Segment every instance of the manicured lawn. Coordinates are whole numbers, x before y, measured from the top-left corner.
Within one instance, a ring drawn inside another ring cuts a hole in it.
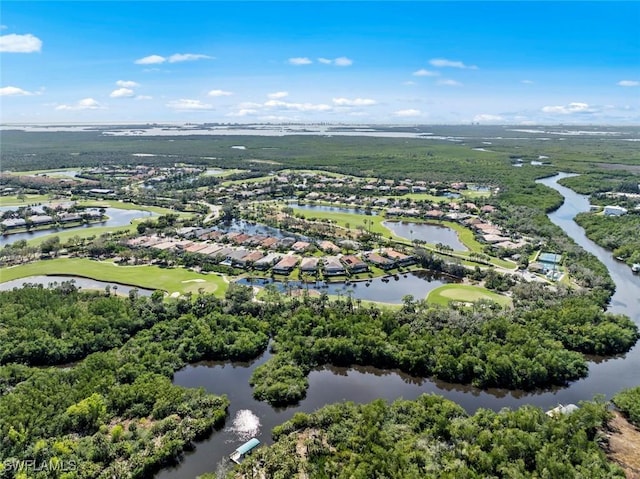
[[[91,226],[80,229],[64,231],[53,232],[50,234],[41,236],[31,240],[27,240],[29,245],[33,246],[37,246],[46,240],[55,236],[59,237],[61,243],[66,243],[71,238],[77,236],[81,238],[98,237],[105,233],[109,233],[124,232],[128,233],[136,230],[136,224],[116,227],[112,226],[111,227],[105,226]]]
[[[58,259],[45,260],[4,269],[0,273],[0,282],[4,282],[35,275],[76,275],[102,281],[119,283],[136,286],[147,289],[161,289],[171,294],[176,292],[180,294],[190,292],[197,293],[200,288],[207,292],[215,292],[216,296],[223,296],[227,288],[227,284],[221,276],[212,274],[204,275],[181,268],[163,268],[148,265],[134,266],[119,266],[111,262],[96,261],[83,258],[62,258]]]
[[[511,304],[511,299],[493,292],[481,287],[469,285],[453,284],[441,286],[431,291],[427,297],[427,301],[432,304],[446,305],[451,301],[474,302],[483,299],[487,299],[498,303],[503,306]]]
[[[77,202],[81,206],[93,207],[97,208],[104,207],[109,207],[126,210],[138,210],[154,212],[160,215],[177,214],[182,217],[189,216],[193,213],[186,212],[182,212],[166,208],[154,206],[143,205],[127,202],[123,202],[116,200],[85,200]]]
[[[0,196],[0,206],[24,206],[46,202],[53,201],[59,201],[61,202],[68,201],[68,199],[51,200],[49,195],[36,195],[26,194],[24,199],[18,199],[17,196]]]

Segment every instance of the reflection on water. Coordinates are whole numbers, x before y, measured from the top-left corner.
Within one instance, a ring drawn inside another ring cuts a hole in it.
[[[323,212],[339,213],[358,214],[365,214],[366,209],[356,208],[349,208],[337,206],[320,205],[310,204],[299,204],[296,202],[292,202],[291,204],[294,208],[308,211]],[[373,216],[377,215],[377,211],[369,210],[368,215]]]
[[[269,284],[273,284],[283,294],[297,289],[306,290],[313,294],[319,295],[324,292],[325,294],[357,299],[395,304],[402,304],[404,295],[412,295],[416,299],[424,299],[430,291],[440,286],[454,282],[453,279],[430,271],[420,270],[407,273],[403,273],[392,276],[374,278],[364,281],[338,282],[327,282],[321,281],[309,283],[298,281],[283,282],[266,279],[258,279],[244,278],[237,281],[241,285],[264,287]]]
[[[457,251],[467,251],[467,248],[463,245],[458,236],[456,231],[448,227],[434,224],[415,223],[400,221],[384,221],[383,225],[397,235],[412,241],[417,239],[428,243],[435,244],[441,243],[451,247]]]
[[[81,277],[66,275],[52,275],[48,276],[40,275],[36,275],[0,283],[0,291],[7,291],[16,288],[21,288],[25,283],[34,284],[40,284],[46,287],[51,287],[68,281],[72,281],[76,287],[93,290],[103,290],[108,286],[115,293],[128,295],[131,290],[136,290],[140,296],[150,296],[153,292],[152,290],[130,286],[112,282],[107,282]]]

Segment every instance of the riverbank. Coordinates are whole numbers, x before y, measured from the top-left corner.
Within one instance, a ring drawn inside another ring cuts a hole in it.
[[[619,465],[624,469],[627,479],[640,479],[640,431],[634,426],[618,411],[613,411],[613,418],[607,423],[607,436],[608,440],[607,453],[608,458]]]

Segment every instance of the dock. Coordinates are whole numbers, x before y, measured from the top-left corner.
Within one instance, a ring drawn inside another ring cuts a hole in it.
[[[260,445],[260,441],[256,438],[253,438],[248,441],[239,447],[229,456],[232,461],[237,464],[241,464],[245,456],[251,452],[255,448]]]

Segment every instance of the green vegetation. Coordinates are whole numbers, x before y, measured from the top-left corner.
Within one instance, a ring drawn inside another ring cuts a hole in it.
[[[468,285],[450,284],[441,286],[431,291],[427,297],[427,301],[432,304],[445,305],[452,301],[465,302],[474,302],[482,300],[486,300],[495,302],[503,306],[509,305],[511,302],[509,298],[492,292],[482,287]]]
[[[212,296],[200,296],[193,301],[181,300],[165,303],[156,294],[152,297],[106,298],[70,290],[67,284],[50,294],[43,293],[41,287],[3,293],[3,298],[9,306],[6,316],[15,315],[15,306],[24,299],[28,305],[42,300],[47,302],[35,308],[48,314],[41,319],[30,315],[29,325],[42,327],[47,318],[67,318],[68,326],[59,321],[46,327],[46,333],[59,345],[81,345],[86,352],[108,347],[103,338],[109,335],[106,323],[125,313],[139,326],[152,326],[139,332],[120,347],[91,354],[75,365],[64,368],[35,368],[13,363],[0,366],[0,454],[4,464],[36,459],[40,463],[58,463],[75,464],[74,471],[60,477],[92,479],[98,477],[150,477],[157,469],[175,462],[183,451],[223,423],[229,401],[225,398],[207,394],[201,389],[187,389],[171,385],[172,374],[187,363],[204,359],[241,360],[257,356],[267,345],[267,323],[249,316],[236,306],[232,296],[227,305]],[[31,341],[29,337],[14,339],[3,334],[0,338],[0,351],[28,351]],[[125,318],[111,327],[113,340],[119,341],[123,334],[117,328],[130,323]],[[29,470],[29,477],[43,479],[51,477],[49,470]],[[59,360],[52,353],[44,359],[52,361]]]
[[[84,200],[78,202],[79,205],[85,207],[95,207],[93,208],[109,207],[126,210],[137,210],[148,211],[162,215],[177,215],[183,217],[191,216],[191,213],[178,211],[166,208],[154,206],[144,205],[129,202],[125,202],[114,200]]]
[[[635,426],[640,428],[640,386],[624,390],[616,394],[612,399],[613,402]]]
[[[586,213],[582,213],[576,216],[575,221],[584,229],[586,234],[590,239],[606,249],[612,251],[614,256],[621,258],[628,264],[640,263],[640,215],[636,214],[629,214],[621,216],[605,216],[600,214]]]
[[[555,384],[563,384],[587,375],[587,365],[583,353],[611,354],[629,350],[638,338],[638,329],[628,318],[604,313],[587,298],[567,298],[560,300],[549,295],[545,298],[535,286],[523,285],[515,293],[515,299],[520,307],[512,311],[503,310],[491,302],[481,301],[470,307],[443,309],[407,296],[400,310],[381,310],[374,307],[357,306],[350,298],[329,303],[327,295],[284,302],[276,296],[268,301],[275,354],[272,360],[257,370],[252,379],[255,395],[274,404],[281,404],[302,398],[307,383],[300,370],[306,374],[315,367],[327,364],[346,366],[356,364],[399,369],[410,374],[422,377],[433,376],[450,382],[469,383],[479,387],[500,387],[529,389]]]
[[[51,201],[50,195],[32,194],[21,194],[23,195],[11,196],[0,196],[0,206],[25,206],[29,205],[42,203]]]
[[[569,415],[551,418],[538,408],[525,406],[514,411],[504,410],[498,413],[488,410],[480,410],[470,417],[461,407],[450,401],[434,395],[424,395],[413,401],[398,400],[389,405],[380,399],[364,405],[344,403],[327,406],[311,414],[298,413],[292,419],[273,429],[274,445],[257,449],[229,478],[246,478],[258,471],[259,476],[278,478],[308,477],[346,479],[393,478],[397,479],[483,477],[538,478],[580,477],[624,479],[625,473],[616,465],[609,462],[599,444],[603,438],[600,433],[610,415],[604,402],[582,402],[580,409]]]
[[[65,283],[55,290],[29,287],[0,292],[0,323],[3,327],[0,331],[0,365],[12,362],[34,365],[59,364],[80,359],[92,352],[106,350],[119,346],[139,329],[150,327],[154,318],[149,316],[136,316],[132,305],[112,296],[80,294],[71,283]]]
[[[149,289],[161,289],[171,294],[175,292],[182,294],[197,292],[201,289],[206,292],[214,292],[219,296],[223,296],[227,286],[225,280],[220,276],[211,274],[207,275],[201,274],[181,268],[164,268],[149,265],[131,266],[119,266],[111,262],[102,262],[81,258],[61,258],[26,264],[3,270],[0,276],[0,280],[3,282],[35,275],[71,275],[80,276],[102,281],[119,283]]]

